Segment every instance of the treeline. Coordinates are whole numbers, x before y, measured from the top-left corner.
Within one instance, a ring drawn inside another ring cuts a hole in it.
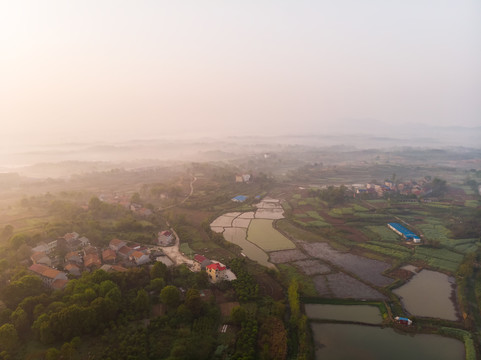
[[[322,200],[327,202],[329,209],[343,204],[348,201],[348,197],[347,192],[348,190],[346,186],[342,185],[338,187],[330,186],[326,189],[311,189],[309,192],[310,196],[319,198]]]

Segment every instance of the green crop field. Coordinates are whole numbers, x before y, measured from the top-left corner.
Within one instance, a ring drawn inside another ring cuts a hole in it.
[[[480,207],[480,202],[477,200],[467,200],[465,201],[465,205],[466,207],[477,208],[479,205]]]
[[[264,219],[253,219],[250,224],[248,230],[248,234],[247,239],[261,248],[266,251],[272,251],[290,249],[294,249],[295,247],[294,243],[287,238],[278,231],[274,229],[272,225],[273,221]]]
[[[371,231],[380,237],[380,240],[388,242],[398,242],[402,241],[402,238],[393,231],[386,226],[367,226],[367,229]]]
[[[331,216],[335,217],[339,217],[345,215],[351,215],[355,212],[354,211],[352,207],[346,207],[344,208],[336,208],[328,212],[330,213],[327,213]]]
[[[359,244],[358,246],[365,249],[384,255],[390,257],[403,260],[407,260],[411,255],[411,251],[403,246],[387,243],[373,241],[367,243]]]
[[[442,270],[446,270],[451,272],[455,272],[459,266],[463,259],[463,255],[453,252],[447,249],[438,249],[422,247],[417,247],[413,258],[424,261],[431,266]]]

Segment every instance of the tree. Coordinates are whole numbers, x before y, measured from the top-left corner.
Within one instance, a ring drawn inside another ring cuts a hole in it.
[[[135,312],[140,318],[148,315],[150,311],[150,301],[149,297],[147,293],[144,289],[140,289],[137,293],[137,295],[134,301],[134,306]]]
[[[288,299],[291,312],[291,321],[295,324],[297,321],[300,315],[300,306],[298,290],[298,284],[296,280],[292,280],[289,286],[288,291]]]
[[[15,329],[14,325],[10,324],[5,324],[0,327],[0,351],[4,351],[11,352],[15,351],[19,345],[19,341],[17,332]]]
[[[150,275],[151,279],[164,278],[167,273],[167,267],[164,263],[160,262],[156,262],[152,267],[150,271]]]
[[[185,300],[185,304],[190,311],[191,311],[194,316],[198,316],[201,312],[202,308],[202,300],[201,300],[199,291],[196,289],[192,289],[192,288],[187,291]]]
[[[45,356],[45,360],[58,360],[60,356],[60,352],[58,349],[54,348],[50,348],[46,351]]]
[[[178,288],[174,286],[170,285],[169,285],[165,287],[161,290],[160,297],[161,302],[168,306],[168,307],[173,308],[177,306],[180,302],[180,292]]]
[[[28,318],[27,314],[23,309],[19,307],[12,313],[10,318],[17,332],[17,334],[25,334],[29,329],[30,324]]]

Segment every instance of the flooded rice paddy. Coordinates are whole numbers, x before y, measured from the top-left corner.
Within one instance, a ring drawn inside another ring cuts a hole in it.
[[[380,311],[377,306],[363,305],[343,305],[321,304],[305,304],[305,311],[309,319],[344,321],[360,322],[370,324],[381,324],[383,319]]]
[[[273,228],[273,220],[261,219],[253,219],[248,229],[248,235],[247,239],[261,248],[266,251],[274,251],[290,249],[295,249],[296,247],[293,242],[280,233],[280,232]]]
[[[302,245],[304,249],[310,256],[327,261],[348,271],[354,274],[363,280],[369,282],[374,285],[381,287],[391,284],[394,280],[381,274],[392,266],[388,263],[363,257],[356,255],[339,251],[334,249],[327,243],[303,243]]]
[[[401,298],[403,304],[407,311],[412,314],[418,316],[438,318],[448,320],[456,321],[458,318],[454,300],[455,298],[455,279],[443,273],[427,270],[422,270],[413,277],[408,283],[393,291],[397,295]]]
[[[321,360],[328,360],[332,359],[339,360],[383,360],[387,359],[394,360],[464,360],[464,345],[461,341],[436,335],[428,335],[424,334],[408,335],[397,332],[391,328],[382,328],[374,326],[369,326],[346,324],[311,323],[316,350],[315,358]]]
[[[276,268],[273,264],[269,262],[269,255],[257,246],[246,240],[246,229],[242,228],[226,228],[223,233],[226,240],[239,246],[242,248],[242,253],[244,254],[252,260],[256,261],[260,264],[269,268]]]
[[[334,298],[349,298],[363,300],[383,300],[387,299],[385,295],[360,281],[346,274],[340,272],[332,274],[315,276],[313,279],[315,287],[319,295],[322,296]]]

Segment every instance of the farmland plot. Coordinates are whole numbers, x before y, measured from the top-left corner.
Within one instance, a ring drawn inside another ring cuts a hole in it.
[[[217,218],[210,224],[211,228],[220,227],[231,227],[232,225],[232,221],[233,221],[235,217],[225,214]]]
[[[251,221],[251,219],[243,219],[238,217],[233,220],[232,225],[234,227],[244,228],[248,228]]]
[[[283,219],[284,217],[283,212],[285,211],[282,209],[258,209],[255,214],[255,218],[258,219],[268,219],[272,220]]]
[[[390,264],[380,261],[366,258],[353,254],[340,252],[334,249],[327,243],[303,243],[302,245],[306,252],[311,256],[328,262],[338,266],[356,275],[360,278],[377,286],[385,286],[393,282],[393,279],[387,277],[381,274],[385,271],[390,268]]]
[[[300,261],[294,262],[294,265],[300,269],[301,271],[307,275],[327,274],[327,273],[331,272],[331,268],[327,265],[323,264],[318,260],[302,260]]]
[[[211,230],[214,232],[219,233],[223,233],[225,228],[224,227],[214,226],[211,225]]]
[[[241,214],[237,217],[240,219],[253,219],[255,214],[254,212],[246,212]]]
[[[247,239],[253,243],[257,245],[266,251],[271,251],[291,249],[296,249],[295,245],[287,238],[279,232],[273,228],[272,224],[272,220],[258,219],[252,220],[248,230],[248,235]]]
[[[296,250],[288,250],[272,252],[270,254],[270,261],[276,264],[282,263],[286,263],[294,261],[306,259],[307,257],[306,255],[299,250],[295,249]]]
[[[350,276],[343,273],[334,273],[336,274],[323,275],[319,275],[314,278],[314,284],[320,296],[323,296],[337,298],[349,298],[365,300],[383,300],[387,298],[383,294]]]
[[[256,261],[260,264],[269,268],[276,268],[273,264],[269,262],[269,256],[261,249],[257,246],[250,242],[246,240],[246,229],[240,228],[226,228],[224,232],[224,238],[228,241],[237,245],[241,247],[243,253],[252,260]]]

